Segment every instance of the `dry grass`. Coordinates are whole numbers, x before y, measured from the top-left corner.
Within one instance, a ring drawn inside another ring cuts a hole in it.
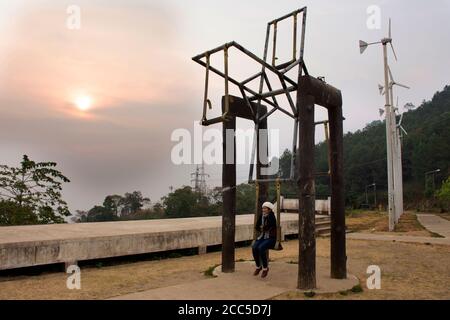
[[[333,294],[318,294],[313,299],[418,299],[450,299],[450,246],[444,246],[390,242],[350,240],[347,244],[347,251],[349,272],[359,277],[363,293],[346,292]],[[378,265],[381,269],[381,290],[367,290],[366,281],[368,276],[366,272],[368,265]],[[293,291],[280,295],[276,299],[308,299],[301,293]],[[328,251],[329,245],[323,242],[318,245],[318,255],[329,257]]]
[[[388,227],[388,218],[385,212],[369,211],[352,211],[347,215],[346,220],[346,224],[349,231],[356,232],[368,232],[383,231],[387,231]]]
[[[314,299],[450,299],[450,246],[442,246],[369,241],[349,240],[347,244],[347,253],[350,272],[360,277],[364,292],[332,295],[316,295]],[[82,282],[82,290],[67,290],[66,285],[67,274],[63,273],[51,273],[39,276],[26,276],[0,279],[0,299],[103,299],[124,294],[177,284],[191,282],[206,278],[205,271],[220,262],[220,251],[198,256],[188,256],[157,261],[146,261],[99,268],[83,268],[81,276]],[[298,240],[284,242],[284,251],[270,251],[271,260],[290,262],[298,259]],[[365,286],[367,266],[373,264],[380,265],[382,272],[382,290],[369,290]],[[318,238],[317,243],[317,256],[329,257],[329,238]],[[236,260],[252,260],[251,251],[249,247],[236,248]],[[285,299],[304,299],[303,295],[293,292],[277,297]]]
[[[346,219],[346,223],[349,231],[356,232],[370,232],[383,233],[388,232],[389,223],[387,214],[385,212],[367,211],[356,211],[348,215]],[[401,217],[398,224],[395,226],[395,233],[389,232],[389,234],[414,236],[434,236],[434,234],[425,229],[419,222],[417,219],[417,215],[412,212],[405,212]]]
[[[450,213],[437,213],[436,215],[442,218],[450,221]]]

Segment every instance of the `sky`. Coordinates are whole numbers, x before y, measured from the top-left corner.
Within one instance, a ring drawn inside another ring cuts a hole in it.
[[[362,56],[359,52],[358,41],[376,42],[387,35],[388,18],[392,18],[392,35],[398,61],[389,53],[389,61],[396,81],[409,85],[411,90],[397,89],[400,107],[408,102],[418,105],[449,83],[450,57],[450,0],[421,1],[394,0],[390,1],[360,0],[328,1],[248,0],[244,1],[170,0],[38,0],[32,1],[13,0],[0,2],[0,163],[17,166],[25,153],[36,161],[54,161],[71,182],[65,185],[63,195],[72,210],[86,210],[102,202],[105,196],[140,190],[154,202],[169,192],[169,188],[190,185],[194,164],[174,164],[171,151],[177,143],[170,139],[174,130],[185,129],[194,134],[195,122],[201,119],[204,84],[204,69],[191,60],[193,56],[233,40],[262,57],[267,22],[303,6],[308,6],[305,51],[305,60],[311,75],[325,77],[326,81],[342,91],[344,106],[344,132],[360,130],[369,122],[381,119],[377,110],[384,105],[384,98],[379,95],[377,85],[383,81],[382,45],[371,45]],[[293,121],[279,112],[269,119],[269,128],[279,130],[280,142],[278,148],[271,148],[271,156],[291,147]],[[233,52],[230,56],[230,73],[242,80],[254,70],[255,65]],[[213,105],[211,116],[218,115],[224,88],[221,78],[212,76],[209,95]],[[288,24],[279,26],[279,56],[291,51],[291,32]],[[206,165],[205,170],[209,175],[207,182],[210,187],[221,184],[220,165]],[[71,5],[80,7],[80,29],[69,29],[66,24],[71,15],[66,9]],[[368,28],[367,21],[371,15],[367,10],[372,4],[380,8],[381,28]],[[248,166],[238,166],[238,182],[245,182]],[[238,128],[251,129],[250,121],[238,120]],[[317,128],[316,141],[324,140],[323,129]],[[326,114],[319,107],[315,118],[325,120]],[[212,59],[214,65],[222,66],[222,55]],[[238,145],[238,150],[245,151],[245,145]]]

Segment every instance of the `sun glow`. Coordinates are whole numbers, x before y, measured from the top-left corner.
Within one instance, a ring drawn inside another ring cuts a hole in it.
[[[84,95],[76,98],[75,102],[75,106],[81,111],[85,111],[89,110],[92,106],[92,99],[90,96]]]

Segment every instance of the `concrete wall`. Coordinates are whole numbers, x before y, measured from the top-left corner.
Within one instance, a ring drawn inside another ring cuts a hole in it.
[[[89,224],[32,226],[16,227],[0,227],[0,270],[32,266],[130,255],[165,251],[177,249],[198,248],[221,244],[221,217],[208,217],[206,218],[194,218],[180,219],[112,222]],[[242,241],[251,240],[253,236],[253,215],[238,215],[236,223],[236,241]],[[283,213],[281,221],[283,235],[298,234],[298,214]]]
[[[327,198],[329,199],[323,200],[315,200],[315,209],[317,213],[330,215],[331,201],[331,197]],[[299,210],[298,209],[298,199],[288,199],[281,197],[281,210],[283,211],[285,210],[290,212]]]

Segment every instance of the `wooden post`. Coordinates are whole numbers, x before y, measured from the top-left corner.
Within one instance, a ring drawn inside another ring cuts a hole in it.
[[[234,115],[229,115],[229,120],[223,122],[223,164],[222,177],[223,199],[222,230],[222,272],[227,273],[235,271],[235,226],[236,204],[236,147],[235,140],[236,118]]]
[[[314,165],[315,132],[314,115],[314,96],[310,95],[303,95],[299,92],[297,96],[297,108],[299,111],[299,152],[298,162],[299,166],[297,169],[299,174],[298,186],[299,210],[299,255],[298,278],[298,288],[303,290],[314,289],[316,286],[316,262],[315,219],[315,196]]]
[[[340,105],[328,108],[329,121],[330,125],[330,134],[331,172],[331,278],[340,279],[345,279],[347,276],[346,261],[347,260],[346,253],[345,213],[343,167],[343,127],[342,104]]]

